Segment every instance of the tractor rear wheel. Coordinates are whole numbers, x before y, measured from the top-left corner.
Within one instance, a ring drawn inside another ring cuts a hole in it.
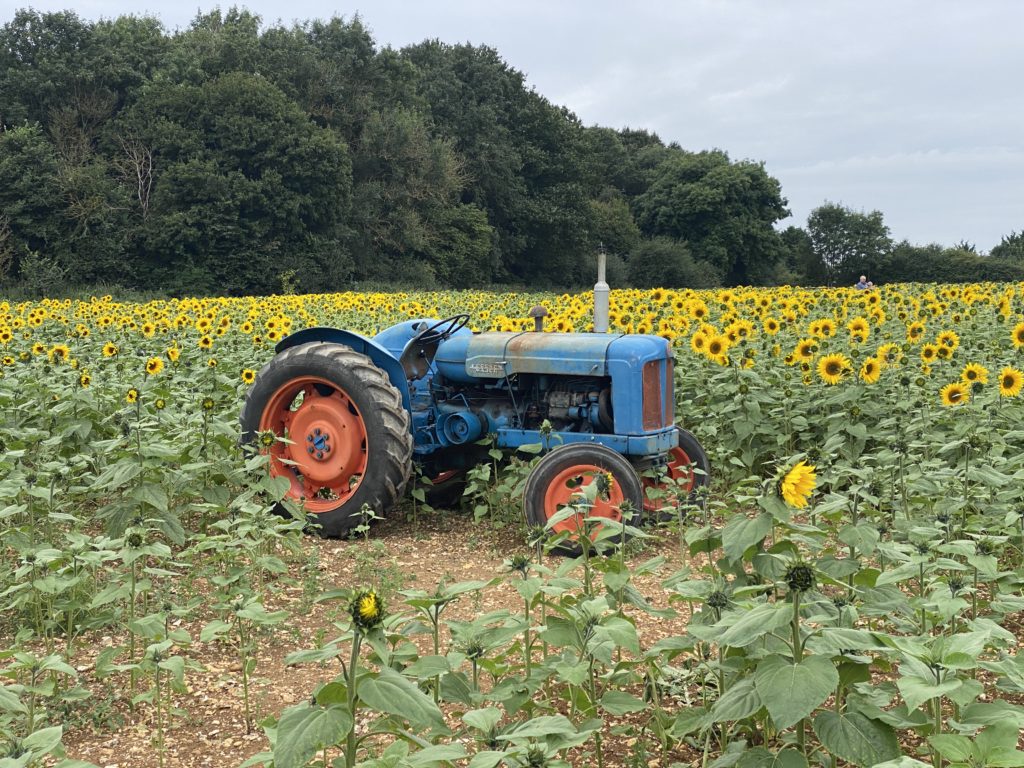
[[[575,556],[581,553],[579,541],[580,529],[584,527],[584,518],[605,518],[633,526],[638,525],[643,496],[640,479],[631,464],[622,455],[600,444],[570,444],[556,449],[544,456],[528,476],[524,490],[524,510],[528,525],[535,527],[546,527],[551,519],[567,506],[583,502],[585,489],[593,483],[599,483],[598,492],[592,506],[586,514],[578,513],[556,523],[550,527],[551,532],[571,534],[556,548],[563,553]],[[590,533],[593,538],[601,528],[599,523]]]
[[[688,494],[693,499],[697,488],[707,485],[710,479],[710,463],[704,450],[695,436],[691,432],[680,428],[677,446],[669,451],[667,462],[660,470],[660,477],[643,477],[644,495],[643,508],[646,516],[651,519],[663,521],[676,519],[676,509],[671,503],[671,494]],[[664,495],[655,499],[648,497],[647,488],[659,489]]]
[[[340,537],[363,521],[362,509],[365,504],[382,516],[400,501],[411,471],[412,440],[409,417],[398,390],[369,358],[344,345],[315,342],[288,348],[268,361],[247,393],[241,416],[242,441],[255,442],[260,434],[272,433],[282,439],[262,448],[270,455],[270,475],[289,480],[288,498],[302,503],[323,536]]]

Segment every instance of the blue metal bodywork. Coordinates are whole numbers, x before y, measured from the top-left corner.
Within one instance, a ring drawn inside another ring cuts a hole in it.
[[[493,433],[498,447],[510,450],[531,444],[599,443],[632,458],[658,458],[677,445],[678,431],[673,422],[672,352],[666,340],[656,336],[583,333],[475,333],[463,328],[437,345],[426,375],[409,380],[399,359],[432,320],[411,320],[390,327],[371,339],[352,332],[329,328],[309,328],[283,339],[276,351],[311,342],[342,343],[367,356],[388,375],[410,413],[416,457],[439,466],[460,464],[456,457],[480,438]],[[545,438],[538,427],[545,418],[555,423],[555,434]]]

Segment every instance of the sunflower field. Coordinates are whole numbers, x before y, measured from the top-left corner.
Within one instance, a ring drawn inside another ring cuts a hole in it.
[[[324,584],[315,538],[303,535],[304,521],[272,513],[283,492],[257,448],[238,446],[241,399],[278,341],[297,329],[326,325],[372,334],[404,319],[470,313],[474,330],[528,330],[531,306],[547,307],[546,331],[587,331],[592,324],[590,294],[452,292],[175,299],[133,304],[106,297],[0,304],[0,768],[93,765],[83,744],[123,730],[143,754],[122,754],[119,765],[368,766],[673,766],[1022,766],[1024,526],[1024,284],[891,285],[871,291],[836,289],[621,290],[611,292],[612,332],[662,335],[676,350],[677,423],[693,432],[709,452],[712,482],[700,496],[672,498],[674,512],[618,546],[569,560],[550,557],[541,533],[526,531],[515,511],[529,456],[483,465],[466,488],[469,524],[500,526],[493,577],[389,589],[367,568],[360,583]],[[238,742],[189,762],[177,751],[198,726],[192,707],[205,669],[223,662]],[[268,706],[253,686],[263,675],[300,690]],[[418,483],[408,501],[411,527],[433,513]],[[308,633],[295,628],[314,610],[324,626]],[[376,529],[363,526],[357,545],[369,550]]]

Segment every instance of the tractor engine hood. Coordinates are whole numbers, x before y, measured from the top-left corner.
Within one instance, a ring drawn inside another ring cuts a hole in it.
[[[481,379],[498,379],[518,373],[597,377],[612,375],[615,362],[638,368],[645,362],[670,358],[669,344],[663,339],[655,336],[587,333],[489,332],[480,334],[454,336],[441,344],[434,359],[438,371],[449,380],[468,383]]]

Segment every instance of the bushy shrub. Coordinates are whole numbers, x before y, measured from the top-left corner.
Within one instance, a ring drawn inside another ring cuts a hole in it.
[[[686,243],[663,237],[644,241],[633,250],[628,260],[628,271],[631,284],[635,287],[643,288],[660,287],[683,288],[710,288],[720,284],[721,277],[716,269],[709,263],[695,259],[692,255]]]
[[[947,249],[935,244],[924,246],[914,246],[905,241],[895,246],[890,254],[871,263],[846,264],[838,277],[839,285],[854,284],[860,274],[867,275],[875,284],[902,282],[967,283],[993,281],[1024,281],[1024,264],[975,254],[961,249]]]

